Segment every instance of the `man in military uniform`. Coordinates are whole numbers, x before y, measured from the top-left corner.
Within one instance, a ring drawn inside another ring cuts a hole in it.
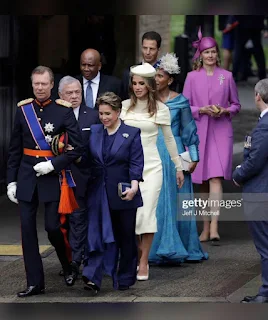
[[[53,73],[49,67],[39,66],[33,70],[31,78],[35,99],[29,99],[19,102],[10,143],[7,170],[7,195],[11,201],[19,204],[21,223],[22,243],[27,282],[27,289],[18,293],[18,297],[24,297],[44,293],[44,275],[42,262],[39,252],[36,224],[36,215],[39,202],[43,202],[45,209],[45,226],[50,242],[54,246],[64,272],[65,283],[69,286],[73,285],[75,280],[68,260],[64,236],[61,230],[60,216],[58,212],[62,188],[64,179],[59,175],[67,170],[62,171],[82,155],[83,151],[82,137],[70,103],[63,100],[52,101],[50,98],[54,80]],[[51,141],[61,133],[67,133],[69,143],[73,146],[72,150],[68,150],[55,157],[51,149]]]

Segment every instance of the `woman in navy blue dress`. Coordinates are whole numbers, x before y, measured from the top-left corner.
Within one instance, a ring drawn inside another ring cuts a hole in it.
[[[142,180],[144,161],[140,135],[140,129],[125,125],[119,118],[122,105],[120,97],[110,92],[104,94],[98,99],[99,113],[101,124],[92,125],[89,138],[88,151],[92,174],[92,179],[89,186],[88,205],[88,226],[87,249],[83,274],[83,280],[86,284],[85,289],[92,290],[96,293],[100,290],[103,272],[110,275],[113,279],[113,285],[115,289],[126,290],[136,282],[137,250],[135,234],[136,214],[137,208],[143,205],[138,183]],[[118,183],[131,183],[131,187],[124,191],[122,198],[118,194]],[[118,260],[119,258],[119,267],[117,271]]]

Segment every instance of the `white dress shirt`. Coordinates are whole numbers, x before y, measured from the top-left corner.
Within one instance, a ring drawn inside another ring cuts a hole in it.
[[[93,105],[95,105],[97,97],[99,87],[100,79],[100,72],[98,72],[97,76],[91,80],[91,85],[93,96]],[[88,80],[83,77],[83,82],[84,98],[86,102],[86,92],[88,84]]]
[[[80,107],[79,105],[78,107],[74,108],[73,109],[74,114],[77,121],[78,121]]]
[[[261,112],[260,117],[261,118],[268,112],[268,108],[265,109]]]

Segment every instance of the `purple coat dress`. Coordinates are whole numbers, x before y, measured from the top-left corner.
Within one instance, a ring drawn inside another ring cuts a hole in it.
[[[222,177],[227,180],[231,180],[232,174],[233,133],[231,118],[240,111],[241,107],[238,96],[237,88],[232,76],[232,73],[216,66],[213,76],[208,76],[204,67],[197,71],[193,71],[188,73],[184,86],[183,95],[189,99],[190,104],[193,116],[196,122],[198,135],[200,140],[199,149],[200,160],[192,176],[193,183],[202,184],[202,182],[214,177]],[[204,114],[199,114],[199,109],[204,106],[212,105],[217,103],[222,107],[226,108],[230,111],[230,115],[224,115],[219,118],[214,118]]]

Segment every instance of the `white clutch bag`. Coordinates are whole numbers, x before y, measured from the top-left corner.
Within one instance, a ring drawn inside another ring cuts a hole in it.
[[[190,156],[189,151],[186,151],[180,154],[179,155],[181,159],[182,165],[184,171],[189,171],[189,166],[192,161]]]

